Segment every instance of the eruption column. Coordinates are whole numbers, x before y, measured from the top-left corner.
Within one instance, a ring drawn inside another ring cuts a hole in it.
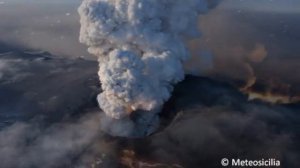
[[[89,52],[97,56],[99,61],[99,76],[102,86],[103,92],[99,94],[97,99],[102,110],[109,116],[116,119],[120,119],[127,116],[134,111],[146,111],[154,113],[159,112],[164,102],[170,98],[173,89],[173,85],[180,81],[184,78],[183,62],[189,57],[189,53],[184,43],[189,39],[199,36],[198,27],[198,16],[206,12],[217,4],[217,0],[84,0],[78,10],[81,18],[80,42],[86,44]]]

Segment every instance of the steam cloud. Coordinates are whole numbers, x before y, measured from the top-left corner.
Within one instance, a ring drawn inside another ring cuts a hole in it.
[[[180,81],[184,78],[183,62],[189,58],[189,52],[185,46],[185,42],[200,35],[197,28],[198,20],[198,16],[207,12],[211,8],[218,4],[219,0],[111,0],[84,0],[78,11],[81,18],[80,42],[88,45],[88,51],[98,57],[100,67],[98,72],[102,86],[103,92],[98,95],[98,102],[103,111],[110,117],[117,119],[124,118],[134,111],[150,111],[154,114],[159,112],[164,102],[170,98],[173,89],[173,85]]]

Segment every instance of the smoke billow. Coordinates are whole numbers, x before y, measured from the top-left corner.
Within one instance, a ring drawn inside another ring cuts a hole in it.
[[[164,102],[170,98],[173,89],[173,85],[180,81],[184,78],[183,62],[189,58],[189,52],[185,46],[185,42],[190,39],[199,36],[198,27],[198,16],[207,12],[208,10],[216,5],[219,1],[213,0],[135,0],[85,0],[78,9],[81,19],[80,42],[86,44],[89,52],[97,56],[99,61],[99,75],[102,86],[103,92],[98,95],[98,101],[101,108],[108,116],[117,119],[123,118],[135,111],[148,111],[154,114],[159,112]]]
[[[59,167],[87,167],[88,163],[85,161],[92,159],[91,153],[100,153],[101,150],[106,148],[99,145],[104,142],[98,126],[99,122],[99,113],[91,112],[90,114],[86,114],[77,120],[75,121],[68,121],[52,124],[50,127],[44,128],[39,124],[35,122],[17,122],[10,126],[6,127],[0,131],[0,147],[1,167],[10,168],[15,168],[44,167],[48,168]],[[89,146],[93,143],[95,138],[101,139],[101,142],[97,143],[99,148],[97,150],[91,149],[93,151],[88,151]]]

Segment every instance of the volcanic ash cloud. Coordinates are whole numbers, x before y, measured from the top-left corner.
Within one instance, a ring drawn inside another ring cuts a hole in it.
[[[80,42],[86,44],[89,52],[97,56],[99,61],[99,76],[102,86],[103,92],[99,94],[97,99],[102,110],[110,117],[117,119],[123,118],[135,111],[148,111],[154,113],[158,113],[164,102],[170,98],[173,89],[173,85],[180,81],[184,78],[183,62],[189,58],[189,53],[185,45],[186,40],[199,36],[198,27],[198,16],[207,12],[208,10],[216,5],[218,1],[206,0],[84,0],[78,10],[81,18]]]

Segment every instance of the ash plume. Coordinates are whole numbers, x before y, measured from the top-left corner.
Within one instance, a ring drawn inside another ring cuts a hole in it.
[[[207,12],[218,4],[219,0],[129,0],[84,0],[78,10],[81,18],[80,42],[88,46],[88,51],[98,57],[99,63],[99,76],[102,86],[103,92],[99,94],[97,99],[100,107],[109,117],[116,119],[124,118],[135,111],[144,111],[153,113],[154,115],[159,112],[164,102],[170,98],[173,86],[184,78],[183,62],[188,59],[190,54],[185,45],[186,41],[199,36],[198,27],[198,16]]]
[[[269,77],[265,79],[264,83],[259,83],[260,81],[255,71],[255,67],[254,66],[258,64],[263,63],[268,56],[268,52],[263,44],[257,43],[254,49],[248,54],[247,55],[247,61],[245,61],[244,65],[249,75],[247,76],[249,76],[245,85],[241,88],[240,87],[240,91],[247,95],[248,95],[248,100],[259,100],[273,104],[284,104],[297,103],[300,101],[300,97],[291,93],[291,86],[279,80],[277,80],[270,78]]]

